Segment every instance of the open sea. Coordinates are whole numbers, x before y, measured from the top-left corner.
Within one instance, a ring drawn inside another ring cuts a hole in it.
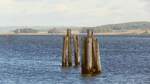
[[[0,36],[0,84],[150,84],[150,36],[98,36],[97,38],[99,39],[100,43],[101,60],[102,66],[102,74],[97,75],[92,77],[88,77],[81,75],[81,72],[80,67],[74,67],[68,68],[66,69],[61,67],[62,50],[63,44],[63,40],[62,36],[19,36],[15,35],[13,36]]]

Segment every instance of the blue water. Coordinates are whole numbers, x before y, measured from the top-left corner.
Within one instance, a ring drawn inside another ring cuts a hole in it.
[[[61,66],[62,46],[62,36],[0,36],[0,84],[150,84],[150,37],[148,36],[99,36],[98,39],[100,40],[101,50],[101,59],[103,71],[102,74],[96,76],[90,77],[86,77],[81,75],[80,72],[80,67],[77,68],[73,67],[67,69],[63,69]]]

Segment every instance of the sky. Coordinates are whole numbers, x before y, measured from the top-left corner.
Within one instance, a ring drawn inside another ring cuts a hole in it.
[[[120,23],[124,22],[143,21],[150,21],[150,10],[149,6],[150,4],[150,0],[0,0],[0,26],[94,26],[108,24]]]

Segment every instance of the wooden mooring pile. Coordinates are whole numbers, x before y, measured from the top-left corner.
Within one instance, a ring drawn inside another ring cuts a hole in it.
[[[102,69],[101,70],[100,54],[99,43],[98,39],[94,36],[94,34],[92,30],[87,30],[87,35],[88,36],[84,37],[84,42],[82,44],[82,48],[80,49],[81,46],[79,45],[81,44],[79,39],[79,35],[72,35],[71,33],[71,29],[67,29],[67,34],[64,36],[63,47],[62,63],[62,67],[71,67],[73,65],[72,62],[73,58],[72,57],[74,56],[74,62],[75,66],[79,66],[81,63],[81,73],[84,74],[97,74],[101,73]],[[80,57],[80,53],[82,50],[82,54]],[[81,61],[80,59],[81,56]],[[73,54],[74,52],[74,55]]]

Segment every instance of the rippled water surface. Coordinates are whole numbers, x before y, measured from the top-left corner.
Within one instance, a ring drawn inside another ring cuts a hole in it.
[[[100,39],[101,55],[101,59],[103,71],[103,73],[99,75],[91,77],[86,77],[81,75],[80,72],[80,67],[77,68],[73,67],[66,69],[61,68],[61,64],[62,46],[63,42],[62,41],[62,36],[0,36],[0,84],[150,84],[150,37],[148,36],[98,36],[99,41]]]

